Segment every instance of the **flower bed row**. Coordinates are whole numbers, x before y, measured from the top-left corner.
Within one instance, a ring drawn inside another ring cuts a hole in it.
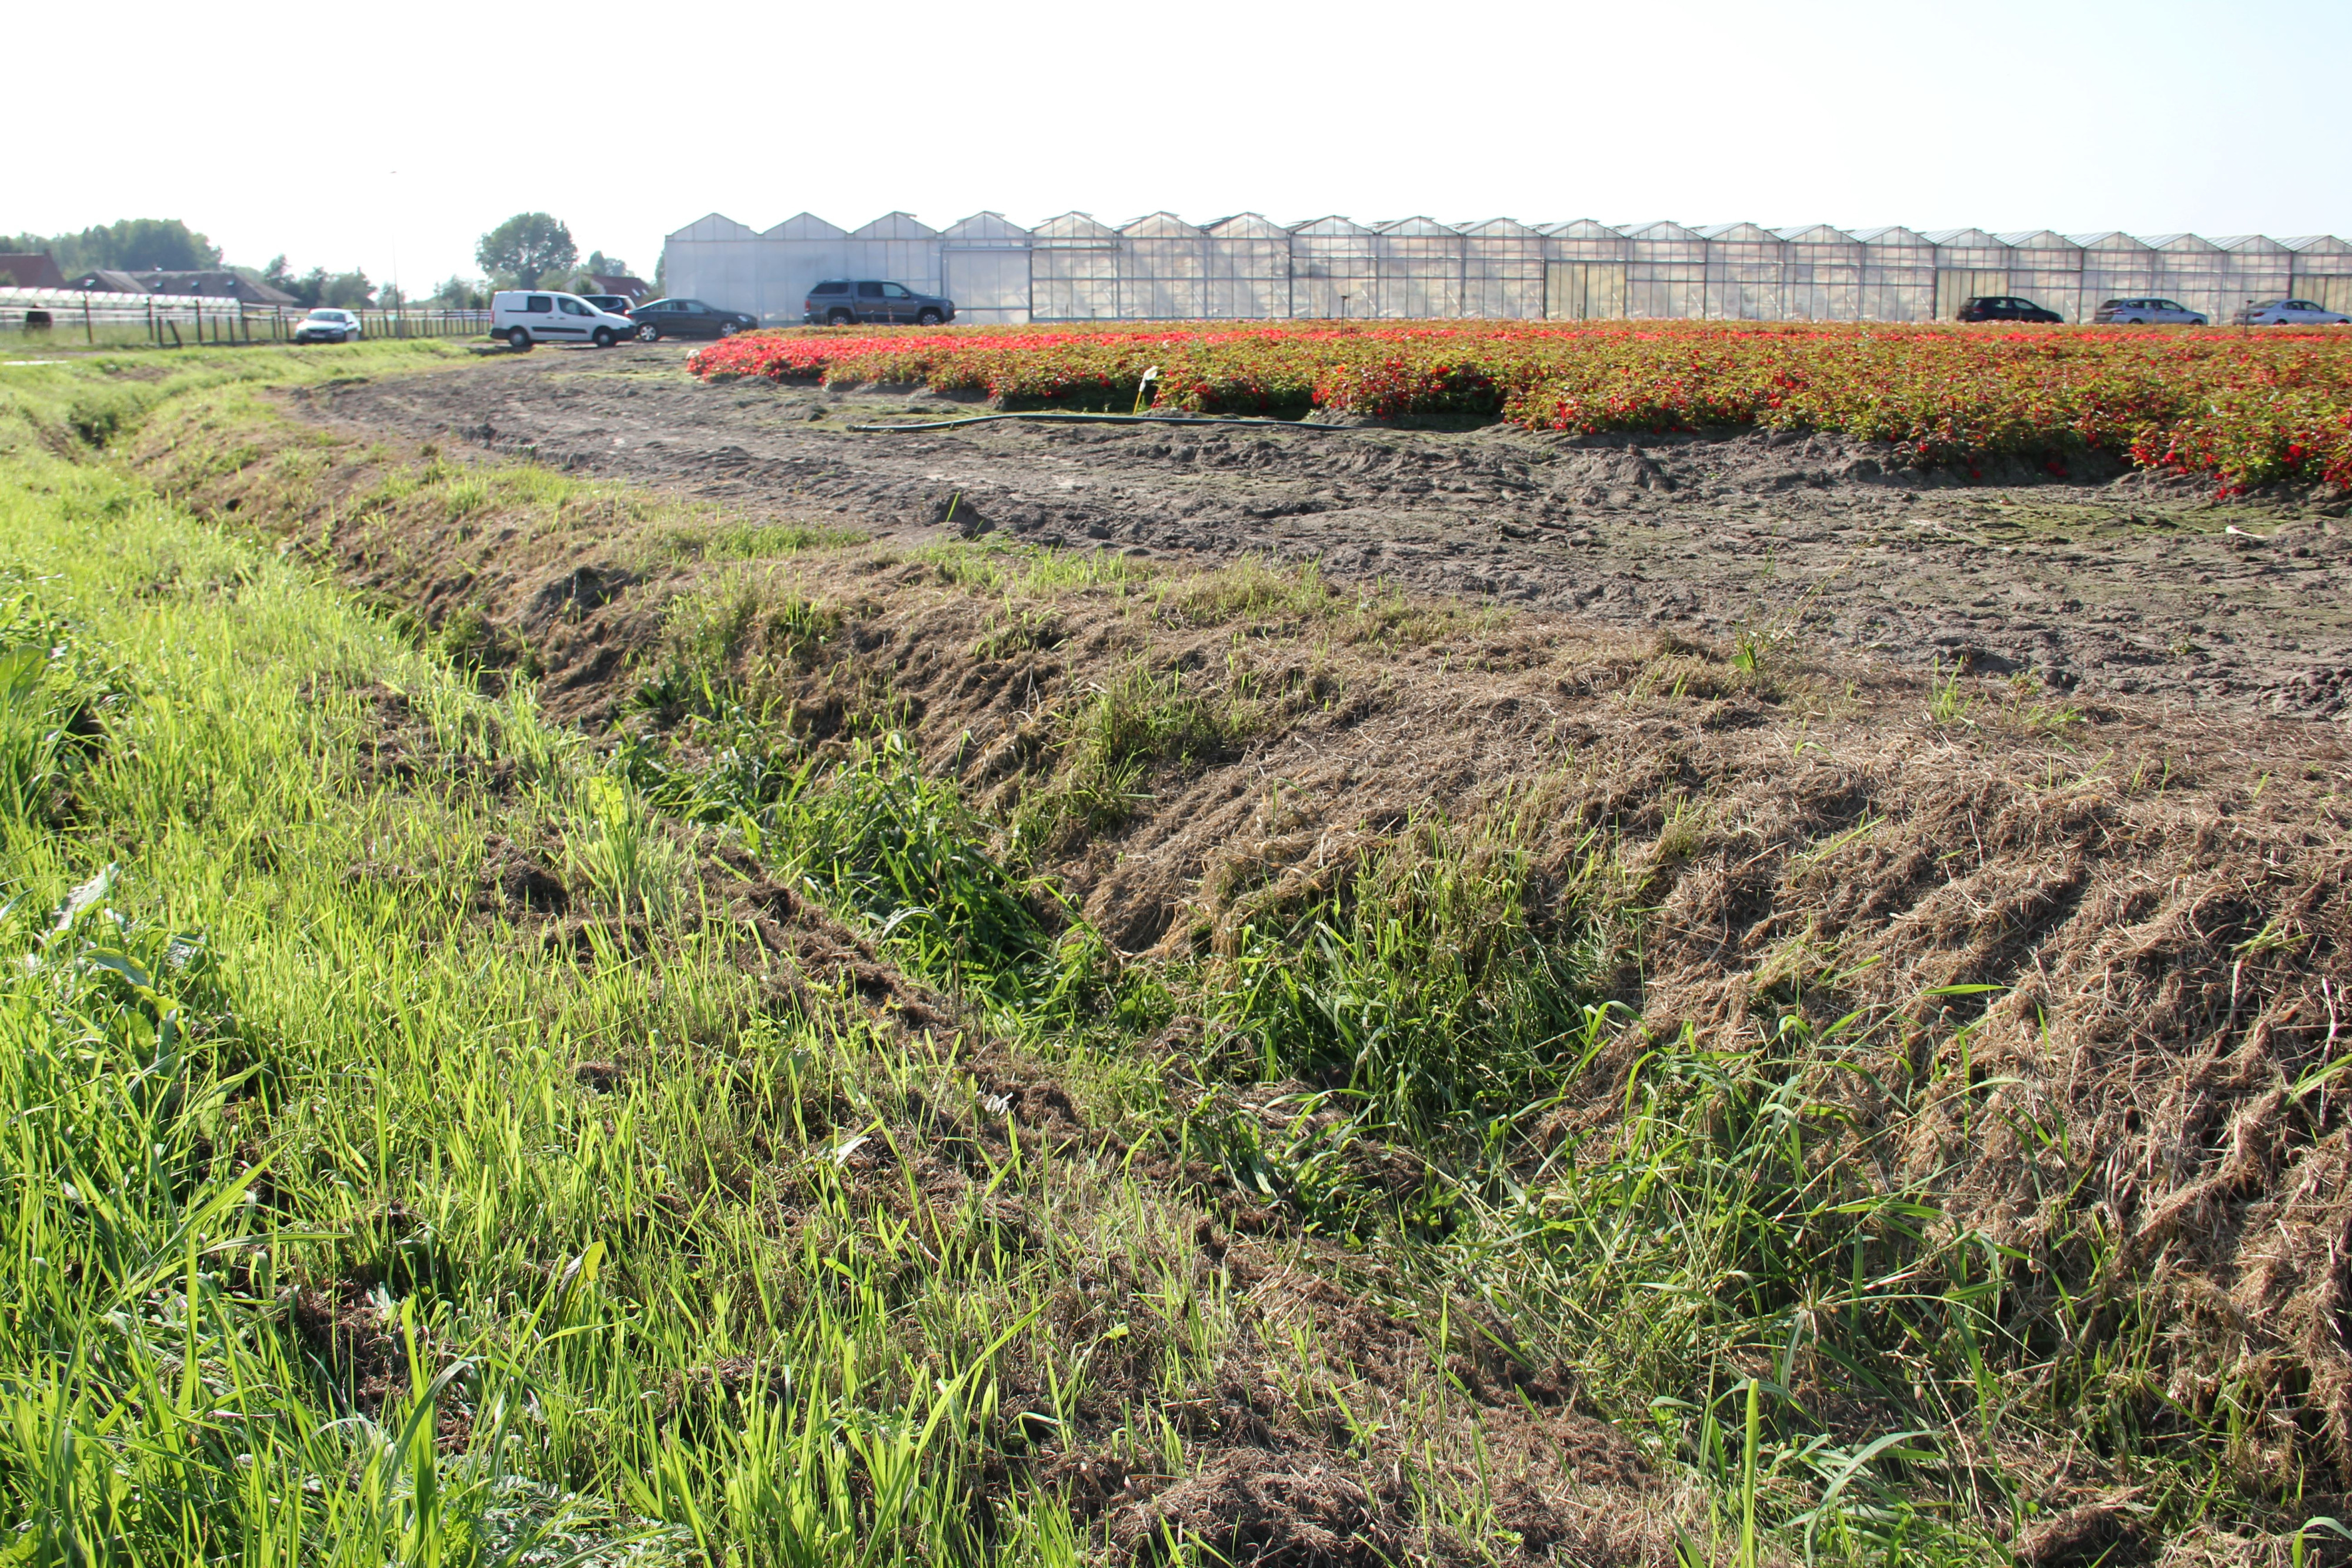
[[[1311,407],[1391,419],[1470,416],[1577,433],[1753,425],[1831,432],[1895,444],[1920,465],[2004,455],[2058,461],[2089,447],[2108,450],[2141,465],[2213,473],[2232,487],[2293,477],[2352,486],[2352,331],[2197,331],[1674,322],[1597,323],[1339,324],[1080,329],[1057,328],[796,329],[740,335],[696,352],[688,369],[708,382],[754,376],[831,384],[908,383],[1022,402],[1129,401],[1155,366],[1154,405],[1193,412],[1258,413]]]

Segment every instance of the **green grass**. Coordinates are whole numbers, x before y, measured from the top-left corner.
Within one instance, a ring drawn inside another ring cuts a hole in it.
[[[2100,1214],[2067,1204],[2087,1143],[2054,1113],[1998,1113],[2054,1181],[2034,1237],[1999,1239],[1950,1219],[1992,1102],[1970,1055],[1978,987],[1857,1009],[1833,964],[1790,960],[1732,1028],[1632,1028],[1656,857],[1702,850],[1710,819],[1676,800],[1653,844],[1606,823],[1559,835],[1559,792],[1533,786],[1460,821],[1430,815],[1272,878],[1213,868],[1201,960],[1123,964],[1024,851],[1022,821],[984,820],[886,729],[824,758],[764,711],[752,674],[830,633],[833,614],[742,569],[669,606],[651,698],[694,711],[689,747],[639,737],[606,755],[541,716],[526,682],[484,695],[481,629],[455,615],[422,641],[313,576],[299,553],[210,529],[89,449],[140,424],[194,474],[242,438],[228,413],[271,372],[243,350],[139,382],[96,363],[1,391],[0,787],[0,1509],[18,1531],[0,1560],[33,1563],[1082,1563],[1108,1550],[1039,1459],[1075,1432],[1139,1475],[1182,1475],[1196,1438],[1180,1420],[1241,1365],[1396,1475],[1417,1519],[1455,1530],[1470,1561],[1519,1561],[1489,1508],[1499,1476],[1444,1389],[1465,1351],[1531,1374],[1553,1364],[1700,1501],[1680,1514],[1686,1563],[1984,1563],[2044,1507],[2054,1456],[2132,1489],[2158,1536],[2212,1531],[2283,1557],[2325,1472],[2249,1463],[2261,1396],[2168,1383],[2167,1297],[2133,1278]],[[1223,756],[1285,706],[1332,700],[1309,676],[1261,687],[1240,653],[1217,684],[1138,666],[1058,716],[1048,781],[1018,810],[1118,813],[1156,778]],[[1308,1235],[1284,1266],[1325,1271],[1429,1337],[1431,1388],[1368,1414],[1345,1354],[1267,1320],[1194,1259],[1198,1191],[1138,1171],[1213,1169]],[[1412,639],[1430,612],[1270,570],[1174,580],[1123,558],[969,546],[925,555],[943,578],[1005,601],[992,636],[1040,635],[1037,601],[1102,590],[1188,626],[1290,620]],[[437,467],[372,499],[462,520],[507,504],[619,516],[638,500],[536,470]],[[1059,1072],[1095,1143],[989,1138],[990,1090],[959,1064],[984,1042]],[[783,964],[737,900],[755,891],[821,944],[865,941],[882,966]],[[498,890],[520,856],[562,885],[560,914],[521,910]],[[1642,678],[1675,690],[1755,675],[1677,654]],[[297,486],[323,449],[295,444],[272,459]],[[429,364],[435,346],[385,345],[368,362]],[[1934,717],[1965,722],[1974,704],[1946,682]],[[1136,1050],[1181,1020],[1196,1047]]]
[[[921,1137],[937,1068],[839,999],[780,1011],[734,951],[731,924],[641,796],[515,695],[497,703],[281,560],[215,535],[101,472],[39,464],[0,496],[0,538],[22,582],[0,676],[6,773],[0,1087],[9,1239],[0,1258],[0,1483],[30,1562],[547,1562],[570,1551],[740,1561],[1066,1560],[1070,1524],[1049,1492],[1000,1510],[980,1542],[960,1481],[1008,1333],[1029,1351],[1037,1312],[1071,1265],[1004,1249],[978,1189],[907,1228],[831,1157],[850,1140]],[[596,962],[468,911],[491,838],[558,844]],[[1171,1224],[1147,1193],[1034,1159],[999,1181],[1049,1206],[1090,1186],[1073,1239]],[[415,715],[416,775],[399,789],[373,782],[366,758],[386,693]],[[574,1082],[583,1059],[619,1062],[622,1087],[601,1097]],[[84,745],[67,720],[96,710],[103,732]]]

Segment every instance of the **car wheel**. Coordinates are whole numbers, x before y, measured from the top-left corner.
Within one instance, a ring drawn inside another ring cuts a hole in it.
[[[514,351],[528,351],[532,346],[532,340],[528,330],[519,326],[510,329],[507,336],[508,344]]]
[[[940,325],[942,319],[940,313],[934,309],[926,308],[919,311],[916,319],[917,325],[933,327]]]
[[[722,339],[732,337],[740,330],[739,324],[732,321],[726,321],[719,325],[718,335]]]
[[[657,342],[662,336],[659,328],[650,323],[639,325],[636,335],[639,341],[649,343]]]
[[[615,335],[608,329],[600,327],[593,332],[592,340],[595,348],[602,350],[612,348],[615,341]]]
[[[845,309],[836,308],[828,313],[826,325],[831,326],[846,326],[854,323],[854,318],[851,312]]]

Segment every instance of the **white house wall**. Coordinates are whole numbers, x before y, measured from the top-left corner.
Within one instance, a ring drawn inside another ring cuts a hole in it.
[[[963,322],[1326,319],[1681,319],[1924,321],[1946,318],[1969,293],[2014,292],[2080,322],[2108,298],[2166,294],[2221,322],[2247,300],[2294,295],[2352,302],[2352,246],[2340,239],[2038,235],[2018,245],[1981,232],[1759,230],[1742,224],[1704,233],[1668,223],[1615,227],[1583,221],[1538,230],[1506,221],[1454,225],[1415,220],[1378,227],[1335,217],[1280,225],[1247,214],[1198,229],[1164,213],[1116,231],[1076,214],[1034,232],[983,214],[938,233],[898,213],[847,235],[805,214],[764,234],[715,214],[668,235],[664,256],[667,291],[782,324],[797,321],[808,287],[824,277],[886,277],[957,299]]]

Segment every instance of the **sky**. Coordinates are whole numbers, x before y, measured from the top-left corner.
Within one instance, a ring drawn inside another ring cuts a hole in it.
[[[1286,223],[1314,217],[1723,222],[2209,234],[2352,234],[2352,132],[2343,116],[2352,11],[2346,0],[1927,5],[1803,3],[1433,4],[938,5],[887,0],[824,7],[708,0],[672,13],[590,1],[560,8],[478,0],[454,32],[318,20],[265,52],[245,33],[188,26],[185,6],[117,0],[110,27],[169,44],[107,53],[102,78],[80,66],[11,73],[12,125],[39,127],[55,155],[16,161],[0,190],[0,233],[53,233],[127,217],[182,217],[241,264],[356,267],[419,293],[451,274],[475,275],[478,235],[514,212],[544,209],[567,222],[583,255],[599,248],[650,277],[664,235],[714,210],[761,229],[805,209],[849,228],[897,208],[939,226],[985,208],[1029,224],[1075,208],[1116,225],[1162,207],[1198,222],[1251,210]]]

